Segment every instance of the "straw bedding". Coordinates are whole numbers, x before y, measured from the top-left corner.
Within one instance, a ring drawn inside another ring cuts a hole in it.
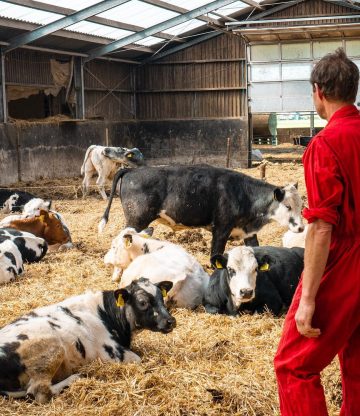
[[[95,415],[150,416],[167,415],[171,416],[212,415],[270,416],[279,414],[276,385],[272,362],[281,331],[283,318],[275,318],[269,314],[234,317],[207,315],[201,307],[197,311],[173,310],[178,325],[173,332],[166,335],[145,331],[135,334],[132,349],[142,357],[142,364],[106,364],[97,361],[80,370],[85,377],[78,381],[47,405],[38,405],[32,402],[0,398],[0,416],[22,416]],[[26,265],[25,275],[16,282],[0,287],[0,326],[38,306],[56,302],[89,289],[112,289],[111,270],[103,265],[103,257],[110,245],[112,239],[125,224],[118,199],[113,204],[109,222],[102,237],[97,235],[97,224],[106,206],[95,193],[84,200],[74,198],[80,179],[40,181],[33,185],[44,187],[41,192],[35,189],[30,192],[54,197],[55,210],[63,214],[72,232],[75,248],[66,252],[50,253],[38,264]],[[194,231],[183,231],[176,234],[164,226],[158,225],[155,229],[155,237],[166,239],[181,244],[195,256],[209,272],[210,233],[201,229]],[[302,167],[294,164],[269,164],[267,168],[267,178],[270,183],[278,184],[299,181],[299,191],[303,196],[305,192]],[[341,388],[337,360],[322,374],[330,415],[337,416],[341,400]],[[269,224],[258,234],[262,245],[281,245],[282,228],[276,224]],[[258,168],[246,170],[247,174],[259,177]],[[240,242],[229,242],[228,249]],[[66,184],[67,188],[51,188]]]

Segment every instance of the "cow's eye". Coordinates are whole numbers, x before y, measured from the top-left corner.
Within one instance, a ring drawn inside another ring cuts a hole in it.
[[[290,211],[291,210],[291,206],[289,205],[285,205],[286,208]]]
[[[141,308],[144,309],[148,307],[148,303],[145,299],[142,299],[138,300],[138,303]]]

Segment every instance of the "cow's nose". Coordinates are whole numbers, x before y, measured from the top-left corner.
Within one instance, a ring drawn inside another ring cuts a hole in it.
[[[251,289],[241,289],[240,292],[241,297],[244,299],[251,299],[253,296],[253,290]]]
[[[176,323],[176,321],[174,317],[171,317],[167,319],[167,324],[171,327],[175,327]]]

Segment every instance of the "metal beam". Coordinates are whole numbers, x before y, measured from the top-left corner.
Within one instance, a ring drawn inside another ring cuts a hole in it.
[[[258,9],[262,10],[264,9],[262,5],[261,5],[255,1],[251,0],[241,0],[241,2],[253,7],[257,8]]]
[[[5,55],[3,49],[3,47],[1,47],[0,52],[0,122],[6,123],[8,118],[7,111],[7,101],[6,95],[5,74]]]
[[[252,17],[252,20],[258,20],[269,15],[273,14],[293,6],[304,2],[308,0],[289,0],[282,4],[276,5],[278,6],[273,6],[269,3],[270,8],[261,13],[257,14]]]
[[[76,96],[76,110],[75,115],[77,119],[85,119],[85,114],[84,91],[84,85],[83,66],[82,57],[74,57],[74,85]]]
[[[348,8],[349,9],[356,10],[360,10],[360,7],[352,3],[346,1],[334,0],[322,0],[328,3],[337,5]]]
[[[142,2],[155,6],[159,7],[163,9],[175,12],[180,14],[184,14],[188,12],[189,10],[163,1],[161,0],[141,0]],[[218,24],[220,23],[216,20],[205,16],[200,16],[196,18],[207,23]]]
[[[233,0],[216,0],[212,2],[181,15],[175,17],[163,22],[150,27],[142,31],[118,40],[110,43],[110,44],[93,49],[88,52],[89,57],[85,58],[85,62],[116,50],[129,44],[133,43],[162,31],[178,25],[192,19],[232,3],[235,1]]]
[[[85,19],[89,17],[113,8],[121,4],[128,2],[130,0],[106,0],[76,12],[71,15],[61,18],[56,21],[40,27],[29,33],[19,35],[9,40],[9,45],[4,50],[5,53],[43,37],[69,26]]]
[[[143,64],[147,64],[156,61],[174,53],[178,52],[187,48],[195,45],[204,41],[206,41],[215,37],[221,34],[223,32],[217,32],[215,31],[196,38],[183,44],[167,50],[158,54],[154,55],[147,59],[142,62]]]
[[[68,16],[76,12],[76,10],[53,5],[32,0],[4,0],[5,2],[43,11],[45,11],[57,14]],[[140,31],[144,29],[144,27],[117,21],[97,16],[93,16],[83,20],[99,24],[106,26],[129,31],[136,32]],[[171,40],[179,42],[183,42],[183,40],[168,34],[159,32],[156,36],[164,39]]]

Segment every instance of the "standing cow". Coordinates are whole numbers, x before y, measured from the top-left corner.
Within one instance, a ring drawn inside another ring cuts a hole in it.
[[[170,333],[177,323],[164,306],[162,292],[170,289],[172,285],[168,281],[154,285],[145,279],[140,279],[126,288],[110,291],[87,292],[81,295],[72,297],[56,304],[39,308],[17,319],[0,330],[0,392],[11,397],[19,398],[31,393],[40,404],[47,402],[81,376],[76,373],[80,367],[97,359],[107,362],[141,362],[140,357],[130,350],[131,336],[135,330],[147,329],[164,333]]]
[[[274,220],[296,232],[300,232],[304,229],[301,214],[302,202],[297,190],[297,185],[290,185],[283,187],[278,187],[237,172],[205,165],[194,166],[142,167],[135,169],[123,169],[115,175],[107,208],[99,225],[99,233],[103,230],[107,222],[117,183],[121,177],[120,195],[127,226],[132,227],[139,231],[147,227],[153,220],[158,219],[175,230],[185,227],[211,227],[213,237],[211,248],[211,255],[223,253],[229,236],[243,239],[254,236],[264,225]]]
[[[265,247],[246,247],[242,246],[231,249],[227,255],[216,255],[212,257],[212,262],[215,268],[204,296],[203,303],[207,312],[234,315],[242,311],[259,312],[269,309],[273,314],[278,315],[285,308],[289,307],[303,269],[304,249],[300,248]]]
[[[96,182],[100,193],[104,200],[108,200],[105,191],[105,184],[107,180],[111,180],[118,169],[125,166],[137,166],[143,164],[144,158],[139,149],[135,148],[130,149],[122,147],[107,147],[96,145],[92,145],[87,149],[82,167],[81,168],[81,173],[84,177],[82,185],[83,195],[86,196],[93,176],[98,173],[98,178]]]

